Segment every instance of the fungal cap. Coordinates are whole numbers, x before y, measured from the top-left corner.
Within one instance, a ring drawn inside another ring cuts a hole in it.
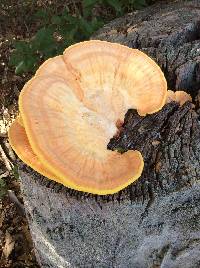
[[[135,108],[140,115],[150,114],[160,110],[166,101],[167,91],[166,81],[162,72],[155,62],[142,52],[120,45],[102,41],[87,41],[72,46],[65,50],[64,55],[50,59],[41,66],[34,77],[24,87],[19,98],[19,106],[20,114],[28,141],[34,155],[46,170],[52,174],[65,186],[81,191],[98,194],[112,194],[124,188],[140,177],[144,164],[140,151],[129,151],[123,154],[107,150],[107,145],[109,141],[117,132],[116,122],[123,121],[125,112],[131,108]],[[17,152],[16,145],[11,141]]]
[[[180,104],[181,107],[185,102],[189,101],[192,102],[192,98],[191,98],[190,94],[189,94],[184,91],[175,91],[175,92],[171,90],[168,90],[167,95],[166,103],[170,103],[168,102],[174,101]]]
[[[52,173],[45,167],[34,153],[31,147],[29,142],[24,128],[22,125],[21,117],[17,117],[13,123],[11,125],[8,131],[8,135],[10,144],[15,152],[22,161],[35,170],[44,176],[48,177],[49,179],[54,178],[55,181],[60,182],[60,180],[56,178],[56,176]]]

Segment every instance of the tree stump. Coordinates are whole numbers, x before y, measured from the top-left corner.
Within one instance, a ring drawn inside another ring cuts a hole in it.
[[[101,196],[78,192],[62,186],[41,176],[20,162],[20,178],[26,211],[38,261],[42,267],[62,268],[69,267],[84,267],[157,268],[200,267],[200,159],[200,114],[198,89],[200,89],[200,2],[196,1],[179,1],[167,4],[160,3],[147,8],[142,11],[137,11],[115,20],[100,30],[94,38],[116,42],[140,49],[156,60],[165,73],[170,89],[183,89],[192,94],[196,106],[188,102],[181,106],[174,102],[165,105],[161,111],[141,118],[133,109],[127,112],[122,130],[119,137],[112,138],[108,146],[109,150],[119,149],[123,151],[134,149],[141,151],[145,162],[145,166],[142,176],[133,184],[116,194],[112,195]]]

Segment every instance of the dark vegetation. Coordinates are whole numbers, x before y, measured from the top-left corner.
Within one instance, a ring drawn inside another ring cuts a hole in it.
[[[59,6],[47,5],[35,11],[31,18],[34,21],[38,23],[38,29],[34,35],[28,40],[15,41],[13,45],[15,49],[11,55],[10,64],[15,67],[15,73],[18,74],[29,72],[33,72],[37,69],[41,62],[49,58],[62,53],[66,47],[78,42],[89,39],[92,34],[110,20],[116,17],[121,16],[127,12],[131,12],[135,9],[139,9],[146,6],[151,1],[145,0],[85,0],[81,1],[73,1],[67,5]]]

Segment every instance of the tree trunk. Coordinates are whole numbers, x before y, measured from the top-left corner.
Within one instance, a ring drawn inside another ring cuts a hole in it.
[[[167,104],[160,112],[141,118],[133,109],[127,112],[122,130],[119,137],[113,138],[108,145],[108,149],[124,151],[131,149],[137,149],[142,152],[146,164],[142,175],[137,182],[114,195],[99,196],[80,192],[66,188],[39,175],[24,164],[20,163],[20,177],[26,210],[38,260],[42,267],[63,268],[68,267],[143,268],[179,268],[200,267],[200,187],[199,183],[200,175],[200,112],[197,91],[200,87],[200,41],[200,1],[179,1],[168,5],[161,3],[115,20],[98,32],[94,39],[99,39],[113,41],[139,48],[155,59],[164,71],[171,88],[187,89],[196,99],[196,107],[188,102],[181,107],[176,103]]]

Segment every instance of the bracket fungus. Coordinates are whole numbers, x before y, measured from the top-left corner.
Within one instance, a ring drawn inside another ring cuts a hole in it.
[[[23,161],[41,174],[66,186],[78,190],[101,195],[114,193],[126,187],[141,176],[144,164],[141,152],[131,150],[122,154],[115,151],[106,150],[109,140],[118,132],[117,122],[123,122],[124,116],[128,109],[135,108],[141,116],[159,111],[166,104],[167,92],[167,86],[165,78],[160,68],[154,61],[141,51],[117,44],[103,41],[92,40],[73,45],[66,49],[62,55],[47,60],[38,70],[35,75],[24,87],[20,94],[19,101],[20,117],[15,120],[9,131],[9,138],[12,148]]]
[[[185,102],[189,101],[192,102],[192,98],[191,98],[190,94],[189,94],[184,91],[177,91],[175,92],[171,90],[168,90],[167,92],[167,96],[166,103],[168,103],[172,101],[178,102],[180,105],[181,107]]]
[[[9,133],[10,143],[15,152],[16,152],[23,162],[24,162],[32,168],[44,176],[48,177],[49,178],[54,178],[55,181],[60,182],[59,179],[56,179],[55,175],[48,170],[41,162],[34,152],[33,151],[28,140],[25,130],[22,124],[22,121],[20,116],[18,116],[12,124],[9,130]]]

